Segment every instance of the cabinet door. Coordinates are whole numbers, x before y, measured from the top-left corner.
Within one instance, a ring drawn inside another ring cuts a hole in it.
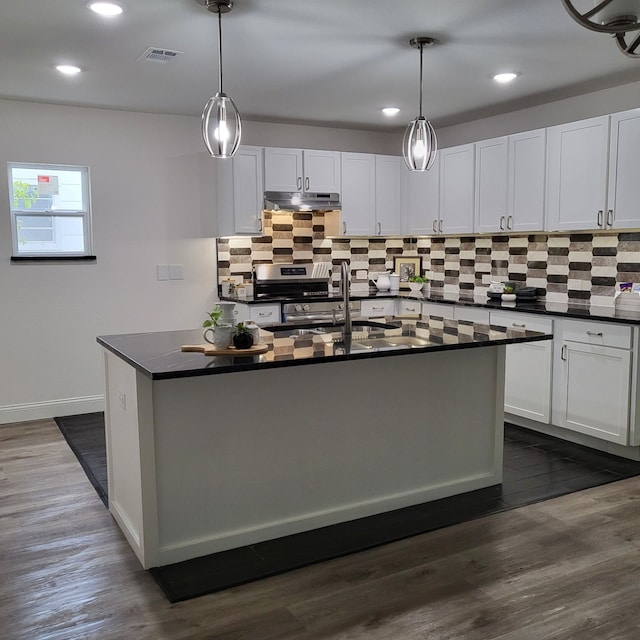
[[[361,313],[362,317],[379,317],[392,316],[396,315],[396,300],[392,298],[388,299],[362,300],[361,305]]]
[[[553,340],[539,342],[514,344],[506,346],[505,381],[505,412],[549,425],[551,417],[551,397]],[[489,317],[492,325],[552,333],[552,321],[544,318],[532,318],[519,313],[496,313],[492,312]]]
[[[412,235],[424,235],[437,233],[439,218],[439,154],[431,169],[424,172],[401,169],[403,179],[402,190],[402,232]]]
[[[256,324],[261,325],[281,322],[281,312],[279,304],[261,304],[257,305],[249,305],[250,315],[250,319],[254,321]]]
[[[341,189],[340,171],[340,152],[330,151],[303,150],[304,164],[304,181],[303,190],[306,192],[317,192],[340,193]]]
[[[422,311],[422,302],[418,299],[402,299],[398,301],[398,315],[421,315]]]
[[[507,231],[507,183],[508,169],[507,165],[508,151],[508,143],[507,136],[475,143],[475,232],[484,232]]]
[[[342,183],[343,187],[341,197],[342,206],[341,213],[341,232],[345,235],[371,235],[374,227],[375,209],[375,156],[371,154],[342,153]]]
[[[544,229],[546,153],[546,129],[541,129],[509,136],[507,228],[508,231],[540,231]]]
[[[302,151],[298,149],[280,148],[271,148],[267,147],[265,150],[265,159],[264,182],[266,191],[293,192],[299,192],[303,190],[303,176]]]
[[[628,445],[630,390],[631,354],[629,350],[569,341],[564,341],[560,355],[562,376],[561,385],[558,396],[559,404],[559,426],[602,439],[624,445]]]
[[[611,116],[610,169],[607,216],[607,226],[615,228],[636,228],[640,226],[640,108]]]
[[[440,220],[438,228],[440,232],[452,234],[473,232],[474,202],[474,145],[470,144],[440,150]]]
[[[401,167],[402,159],[396,156],[375,155],[375,211],[376,215],[374,231],[375,235],[396,235],[401,233]]]
[[[606,211],[608,150],[609,136],[609,115],[553,127],[548,130],[547,205],[547,230],[575,230],[604,228],[604,219]]]
[[[257,235],[262,233],[263,185],[263,147],[241,146],[232,159],[216,159],[217,166],[218,190],[218,235],[223,236],[241,234]]]

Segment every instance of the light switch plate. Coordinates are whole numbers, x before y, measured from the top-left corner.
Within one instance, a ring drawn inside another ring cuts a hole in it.
[[[161,264],[157,265],[157,280],[160,281],[164,281],[169,280],[169,265],[166,265]]]
[[[181,264],[173,264],[169,266],[169,279],[174,280],[184,280],[184,266]]]

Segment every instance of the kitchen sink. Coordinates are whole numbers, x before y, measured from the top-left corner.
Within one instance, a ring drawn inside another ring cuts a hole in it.
[[[263,327],[263,329],[272,333],[277,337],[292,337],[308,335],[320,335],[341,332],[344,326],[343,323],[318,322],[314,323],[270,326]],[[353,332],[369,332],[373,330],[396,329],[396,325],[379,322],[364,320],[355,320],[351,323]]]
[[[353,340],[351,347],[352,352],[356,351],[369,350],[373,351],[392,350],[411,348],[420,348],[428,346],[435,343],[422,338],[411,336],[398,336],[394,337],[368,338],[360,340]]]

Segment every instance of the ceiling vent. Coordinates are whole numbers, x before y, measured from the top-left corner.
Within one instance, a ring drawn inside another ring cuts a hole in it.
[[[147,61],[161,63],[168,63],[184,52],[159,48],[150,47],[145,51],[142,54],[137,60],[138,61],[146,62]]]

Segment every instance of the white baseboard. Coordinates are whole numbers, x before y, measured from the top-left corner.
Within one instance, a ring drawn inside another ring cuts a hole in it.
[[[68,398],[55,400],[14,405],[0,406],[0,424],[36,420],[70,415],[74,415],[104,411],[104,395],[97,395],[74,398]]]

